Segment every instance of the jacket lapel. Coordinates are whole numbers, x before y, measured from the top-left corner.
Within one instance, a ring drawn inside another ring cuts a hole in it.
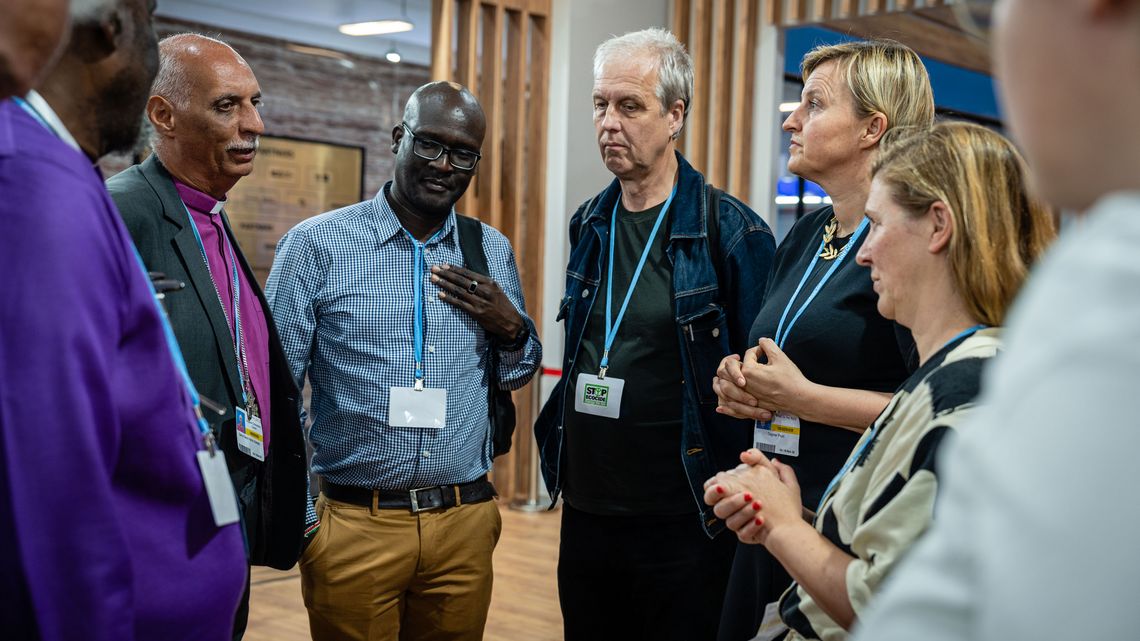
[[[240,400],[242,393],[237,377],[236,357],[229,325],[192,228],[189,213],[174,187],[173,179],[153,154],[142,166],[143,173],[159,195],[162,203],[165,220],[173,230],[172,245],[189,278],[188,286],[198,298],[209,320],[224,367],[224,373],[233,398]]]

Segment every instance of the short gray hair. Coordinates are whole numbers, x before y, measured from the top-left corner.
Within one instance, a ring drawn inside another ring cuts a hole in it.
[[[656,95],[661,103],[662,114],[666,113],[676,100],[683,100],[685,122],[690,110],[694,75],[691,57],[672,32],[659,28],[649,28],[613,37],[599,45],[595,52],[593,70],[595,79],[600,75],[606,63],[616,56],[625,57],[648,55],[658,73]]]
[[[228,44],[216,38],[196,33],[180,33],[163,38],[159,43],[160,66],[151,89],[151,95],[161,96],[180,109],[187,108],[191,95],[191,88],[188,78],[186,59],[183,53],[196,43],[207,42],[223,46],[232,50]]]

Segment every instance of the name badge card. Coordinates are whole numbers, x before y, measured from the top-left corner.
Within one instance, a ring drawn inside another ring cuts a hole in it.
[[[780,617],[779,602],[772,602],[766,606],[762,620],[756,635],[751,641],[773,641],[781,637],[788,629]]]
[[[235,428],[237,444],[240,451],[249,456],[259,461],[264,461],[265,455],[263,441],[263,431],[260,416],[249,417],[245,409],[235,408]]]
[[[390,387],[390,393],[388,422],[390,426],[441,429],[446,426],[446,390],[429,388],[420,389],[405,387]]]
[[[782,412],[776,412],[771,421],[762,422],[756,420],[754,431],[754,447],[766,453],[788,456],[798,456],[800,441],[800,420],[797,416]]]
[[[574,408],[577,412],[615,419],[619,418],[621,401],[624,385],[624,380],[619,378],[607,377],[603,379],[595,375],[583,372],[578,375],[576,387]]]
[[[207,450],[197,451],[196,456],[203,478],[215,523],[219,527],[239,522],[239,517],[237,503],[234,488],[226,466],[224,454],[221,450],[215,449],[213,453]]]

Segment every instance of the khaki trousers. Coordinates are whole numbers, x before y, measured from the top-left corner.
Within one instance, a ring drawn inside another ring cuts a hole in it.
[[[501,520],[495,500],[415,514],[399,509],[373,509],[327,499],[322,493],[316,506],[321,525],[300,561],[303,599],[308,611],[313,641],[435,641],[477,641],[482,638],[492,591],[492,555],[501,531]]]

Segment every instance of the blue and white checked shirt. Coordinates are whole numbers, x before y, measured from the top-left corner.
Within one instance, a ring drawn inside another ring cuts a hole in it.
[[[425,246],[424,299],[424,371],[426,387],[447,389],[446,427],[440,429],[388,426],[389,387],[411,387],[414,381],[413,312],[414,247],[386,199],[387,184],[374,199],[323,214],[300,223],[280,240],[265,292],[292,372],[300,387],[307,372],[312,389],[310,440],[314,450],[312,470],[333,483],[366,488],[403,489],[471,481],[488,473],[492,463],[486,373],[489,335],[466,312],[438,299],[438,287],[429,280],[431,265],[464,264],[452,211],[436,239]],[[496,229],[483,225],[483,246],[490,272],[522,316],[526,314],[516,263],[509,241]],[[515,390],[529,381],[541,363],[542,349],[534,332],[519,351],[498,351],[500,386]],[[310,505],[310,523],[317,519]]]

